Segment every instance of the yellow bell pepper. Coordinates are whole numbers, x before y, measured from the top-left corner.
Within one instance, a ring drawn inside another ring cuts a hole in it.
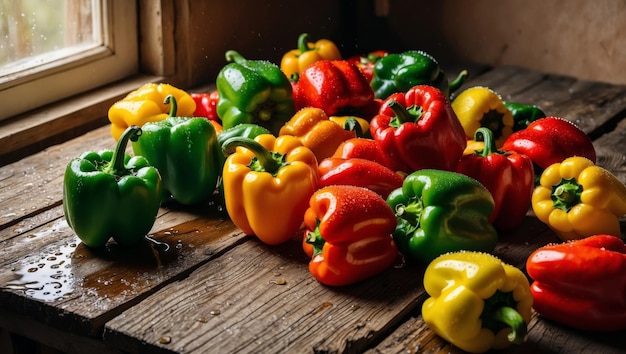
[[[177,103],[177,116],[193,116],[196,107],[196,103],[188,93],[180,89],[168,84],[158,83],[147,83],[131,92],[121,100],[113,104],[108,111],[108,117],[111,123],[111,134],[116,141],[129,126],[134,125],[141,127],[148,122],[155,122],[163,120],[169,116],[170,106],[164,103],[165,99],[168,95],[173,95]]]
[[[620,217],[626,214],[626,186],[609,171],[595,164],[589,159],[575,155],[557,163],[551,165],[543,171],[539,181],[539,185],[535,187],[531,200],[532,208],[538,219],[548,225],[562,241],[585,238],[597,234],[607,234],[620,237]]]
[[[335,43],[327,39],[320,39],[314,43],[308,41],[309,37],[308,33],[302,33],[298,39],[298,48],[290,50],[282,56],[280,67],[284,74],[289,78],[294,74],[298,74],[308,67],[310,65],[319,60],[341,60],[342,58],[339,50]]]
[[[493,349],[502,349],[514,344],[524,343],[531,312],[533,299],[530,290],[529,281],[520,269],[505,263],[491,254],[472,251],[460,251],[441,255],[434,259],[428,266],[424,275],[424,288],[430,296],[422,305],[422,316],[427,326],[450,343],[468,352],[481,353]]]
[[[505,141],[513,132],[514,121],[512,113],[506,106],[500,95],[487,87],[479,86],[475,86],[462,91],[451,103],[453,109],[462,125],[468,139],[473,139],[475,131],[481,127],[490,128],[496,141],[496,147],[502,147]]]
[[[317,160],[312,151],[304,146],[297,137],[287,135],[276,137],[271,134],[262,134],[252,139],[241,137],[234,137],[227,140],[222,145],[227,157],[223,171],[223,193],[227,212],[233,223],[248,235],[255,235],[263,242],[270,245],[282,244],[292,238],[303,224],[305,212],[309,205],[309,199],[317,189],[318,183]]]
[[[361,137],[371,138],[369,121],[363,118],[354,116],[330,116],[329,119],[345,129],[354,130],[358,138],[363,138]],[[354,127],[351,126],[354,125]]]
[[[288,135],[297,137],[302,143],[306,147],[313,151],[318,161],[322,160],[333,155],[336,150],[341,143],[351,138],[355,138],[356,134],[354,131],[346,130],[336,123],[330,120],[325,111],[319,108],[311,107],[305,107],[300,110],[287,122],[280,129],[279,136]]]

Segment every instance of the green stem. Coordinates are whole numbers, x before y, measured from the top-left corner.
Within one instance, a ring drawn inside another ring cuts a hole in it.
[[[422,115],[422,111],[420,106],[413,105],[407,109],[396,101],[392,99],[386,105],[394,112],[395,116],[390,122],[390,126],[394,127],[398,127],[404,123],[409,122],[417,122]]]
[[[307,33],[301,33],[298,39],[298,49],[301,54],[306,52],[310,50],[308,46],[309,34]]]
[[[123,175],[126,170],[125,164],[126,148],[129,140],[133,141],[137,141],[141,135],[142,131],[140,127],[133,125],[127,128],[121,136],[118,141],[111,160],[107,168],[107,172],[114,175]]]
[[[575,205],[581,202],[580,196],[583,190],[582,186],[573,178],[571,179],[563,179],[558,185],[553,188],[552,197],[553,202],[555,207],[566,211],[567,212]]]
[[[527,332],[527,325],[523,318],[519,312],[513,308],[508,306],[503,306],[495,311],[493,314],[494,320],[503,323],[513,331],[507,337],[509,341],[515,344],[520,344],[524,343]]]
[[[222,149],[225,155],[233,154],[237,146],[241,146],[251,151],[255,155],[256,159],[255,167],[250,169],[257,171],[264,171],[269,173],[275,175],[282,165],[281,161],[284,156],[278,153],[274,153],[268,150],[255,140],[244,137],[232,137],[224,142],[222,145]]]
[[[355,118],[351,117],[349,117],[344,121],[343,128],[345,130],[355,132],[356,137],[360,137],[364,136],[363,131],[361,126]]]
[[[493,138],[493,134],[491,130],[485,127],[480,127],[475,131],[474,136],[474,140],[479,141],[479,139],[482,135],[482,141],[484,141],[484,146],[481,153],[481,157],[486,157],[491,154],[498,152],[495,139]]]
[[[169,117],[175,117],[177,113],[177,102],[174,96],[170,94],[171,95],[167,95],[164,100],[164,104],[170,104],[170,108]]]
[[[227,62],[233,62],[233,61],[238,64],[241,64],[247,60],[240,54],[237,51],[233,50],[228,50],[225,54],[225,58]]]
[[[419,226],[421,215],[423,211],[423,207],[421,199],[412,199],[406,204],[399,204],[396,206],[394,211],[396,216],[401,218],[407,221],[412,225]]]
[[[464,70],[459,73],[459,74],[456,79],[452,81],[449,85],[449,93],[453,93],[458,90],[460,86],[461,86],[468,76],[468,70]]]

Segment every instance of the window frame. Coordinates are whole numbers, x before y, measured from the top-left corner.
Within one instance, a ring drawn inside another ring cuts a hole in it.
[[[3,108],[0,112],[0,121],[15,116],[49,104],[96,88],[124,78],[137,72],[139,67],[138,42],[138,30],[137,12],[137,3],[133,1],[117,0],[94,1],[94,5],[100,7],[93,12],[99,11],[103,16],[104,20],[99,30],[103,34],[103,45],[88,49],[80,53],[44,66],[49,67],[42,71],[38,70],[28,69],[33,74],[0,85],[0,95],[3,101],[11,104],[2,104]],[[59,83],[64,83],[61,89]]]

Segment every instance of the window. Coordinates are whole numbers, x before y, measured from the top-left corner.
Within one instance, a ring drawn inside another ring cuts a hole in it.
[[[0,120],[16,115],[129,76],[138,71],[136,5],[135,1],[117,0],[0,0],[0,77],[0,97],[2,104],[0,111]]]

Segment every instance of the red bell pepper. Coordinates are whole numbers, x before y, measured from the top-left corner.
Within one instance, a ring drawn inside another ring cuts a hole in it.
[[[328,116],[341,115],[353,115],[369,119],[374,115],[378,105],[375,100],[373,91],[365,77],[355,65],[345,60],[319,60],[308,67],[300,74],[295,85],[294,97],[297,110],[306,107],[314,107],[323,109]]]
[[[514,151],[529,156],[532,160],[536,168],[535,173],[539,177],[542,171],[554,163],[559,163],[569,157],[576,156],[580,156],[585,157],[595,163],[596,161],[596,154],[595,149],[591,140],[583,131],[571,122],[563,118],[551,116],[552,117],[541,118],[530,123],[525,129],[515,132],[508,137],[501,148],[508,151]]]
[[[355,55],[348,58],[347,61],[351,62],[356,65],[366,78],[368,82],[371,82],[374,72],[374,67],[377,61],[383,57],[389,54],[389,52],[384,50],[377,50],[369,53],[365,55]]]
[[[373,161],[393,170],[394,165],[389,156],[384,154],[379,142],[375,140],[364,138],[351,138],[341,143],[331,157],[344,159],[357,158],[365,159]]]
[[[335,185],[322,188],[315,192],[311,198],[303,219],[306,228],[303,246],[304,252],[312,258],[309,264],[310,273],[321,283],[332,286],[340,286],[352,284],[369,278],[384,271],[392,265],[398,255],[397,247],[391,236],[396,226],[396,218],[392,209],[380,195],[366,188],[347,185]]]
[[[534,187],[534,174],[532,160],[528,157],[513,151],[498,150],[491,131],[483,126],[475,132],[474,139],[478,140],[481,136],[484,141],[484,148],[472,154],[462,156],[457,167],[457,172],[464,174],[477,180],[483,184],[493,196],[495,207],[489,218],[489,222],[493,224],[499,231],[509,231],[515,229],[522,223],[529,208]]]
[[[377,193],[386,199],[390,192],[402,186],[403,181],[403,177],[381,164],[367,159],[357,158],[351,158],[347,159],[330,157],[323,160],[319,163],[318,169],[320,178],[318,186],[322,187],[334,185],[352,185],[367,188]]]
[[[557,244],[552,244],[539,248],[530,255],[526,264],[528,274],[534,281],[531,285],[531,292],[533,296],[533,306],[537,313],[546,318],[578,329],[594,331],[616,331],[626,329],[626,245],[619,237],[608,235],[594,235],[583,239]]]
[[[198,117],[204,117],[210,120],[216,121],[220,121],[216,108],[219,97],[217,90],[213,90],[207,93],[194,93],[190,94],[191,98],[195,101],[196,105],[196,109],[193,116]]]
[[[448,100],[441,90],[429,85],[419,85],[412,88],[405,93],[397,93],[393,94],[383,102],[378,115],[373,118],[370,123],[370,131],[373,138],[379,142],[384,153],[388,155],[394,164],[393,170],[408,173],[422,169],[434,169],[454,171],[466,146],[466,138],[465,133]]]

